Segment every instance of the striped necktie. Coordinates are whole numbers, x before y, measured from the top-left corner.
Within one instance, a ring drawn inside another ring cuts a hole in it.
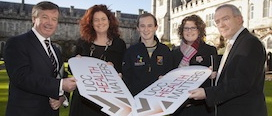
[[[53,54],[50,48],[49,41],[50,40],[44,40],[45,43],[47,48],[50,60],[54,69],[53,68],[54,76],[55,78],[57,75],[57,63]]]

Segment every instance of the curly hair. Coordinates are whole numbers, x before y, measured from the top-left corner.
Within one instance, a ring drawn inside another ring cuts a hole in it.
[[[86,41],[90,42],[94,41],[97,37],[96,31],[94,30],[93,25],[93,17],[95,13],[101,11],[106,14],[107,18],[108,16],[109,24],[109,28],[107,32],[107,35],[110,40],[113,40],[115,38],[119,38],[120,36],[119,30],[118,27],[119,24],[118,21],[112,12],[108,9],[106,5],[100,4],[102,5],[95,5],[91,7],[86,11],[84,15],[81,19],[79,23],[80,25],[80,31],[81,39],[85,40]]]
[[[198,31],[199,31],[199,35],[198,38],[200,42],[204,42],[204,39],[206,35],[206,30],[205,32],[206,24],[204,22],[199,16],[195,15],[190,15],[192,16],[188,16],[183,19],[182,22],[178,28],[178,34],[182,40],[182,42],[183,40],[186,44],[187,42],[184,37],[183,34],[185,23],[188,21],[193,21],[197,27]]]

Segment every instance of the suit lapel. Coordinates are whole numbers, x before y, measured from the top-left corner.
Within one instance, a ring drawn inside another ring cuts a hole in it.
[[[230,63],[229,62],[233,57],[237,48],[238,46],[239,48],[239,45],[242,41],[244,37],[247,33],[248,33],[250,32],[246,29],[244,29],[239,35],[233,45],[229,53],[229,55],[227,59],[226,64]]]
[[[53,67],[49,58],[47,54],[42,45],[36,36],[33,31],[29,31],[28,33],[29,37],[29,41],[34,47],[34,49],[35,47],[38,53],[39,53],[42,58],[40,59],[42,59],[46,62],[47,66],[51,68],[52,70],[53,68]]]
[[[57,70],[59,70],[62,65],[62,61],[60,60],[61,58],[61,54],[59,50],[56,46],[52,44],[52,46],[57,57],[59,69]]]
[[[248,33],[250,32],[246,29],[244,29],[239,35],[233,44],[231,49],[227,58],[224,66],[222,70],[222,72],[220,76],[221,79],[222,74],[223,76],[225,72],[230,62],[233,58],[236,53],[237,52],[235,52],[237,48],[238,48],[240,43],[241,43],[244,38],[244,36]]]

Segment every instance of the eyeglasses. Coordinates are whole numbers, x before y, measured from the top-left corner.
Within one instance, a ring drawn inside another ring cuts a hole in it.
[[[195,31],[199,28],[195,27],[184,27],[183,30],[186,31],[190,31],[188,30]]]

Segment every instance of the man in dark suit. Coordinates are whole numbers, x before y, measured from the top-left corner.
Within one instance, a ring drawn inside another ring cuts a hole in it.
[[[74,90],[76,86],[75,82],[75,78],[64,78],[61,74],[61,69],[63,62],[61,59],[60,51],[54,46],[50,42],[50,38],[55,32],[57,28],[58,22],[59,12],[59,8],[56,4],[49,2],[41,2],[33,7],[32,12],[32,16],[33,28],[28,32],[24,34],[8,39],[5,48],[4,59],[6,66],[7,72],[10,80],[9,87],[9,95],[6,112],[6,116],[59,116],[59,108],[68,96],[64,96],[64,91],[69,92]],[[47,43],[43,42],[47,39]]]
[[[212,106],[217,106],[217,111],[215,112],[217,116],[267,116],[267,112],[265,99],[263,91],[265,75],[264,70],[264,64],[266,59],[265,50],[262,44],[258,38],[249,33],[247,29],[243,27],[243,18],[238,8],[233,5],[226,4],[217,8],[214,16],[215,22],[220,33],[228,42],[228,47],[225,52],[220,63],[216,80],[216,86],[204,88],[200,88],[190,91],[191,95],[189,97],[197,100],[206,99],[207,105]]]

